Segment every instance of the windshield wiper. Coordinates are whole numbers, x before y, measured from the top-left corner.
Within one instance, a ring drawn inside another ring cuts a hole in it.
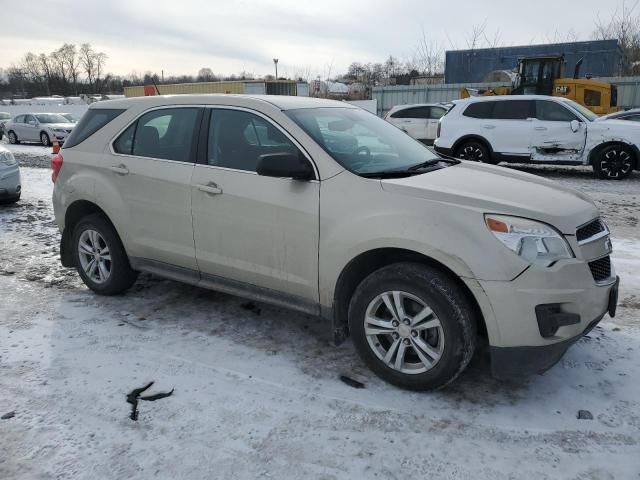
[[[409,171],[414,171],[419,170],[430,167],[442,162],[442,163],[457,164],[461,163],[460,160],[453,158],[434,158],[436,159],[431,159],[421,163],[412,166],[407,169]]]
[[[401,178],[413,175],[416,173],[411,171],[405,170],[389,170],[387,171],[370,172],[358,173],[359,176],[366,178]]]

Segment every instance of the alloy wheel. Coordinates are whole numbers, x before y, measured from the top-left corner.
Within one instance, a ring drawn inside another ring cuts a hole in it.
[[[600,169],[606,178],[614,179],[626,176],[631,171],[633,164],[633,160],[630,154],[623,149],[616,148],[608,151],[600,158]]]
[[[429,306],[423,300],[412,294],[400,291],[389,291],[378,295],[368,305],[364,319],[365,335],[370,348],[381,361],[388,367],[401,373],[408,374],[420,374],[432,369],[439,361],[444,351],[445,341],[441,322]]]
[[[478,146],[474,145],[465,145],[461,150],[458,156],[459,158],[472,161],[476,161],[480,162],[484,161],[484,154],[482,150]]]
[[[40,136],[41,142],[43,146],[48,147],[50,144],[50,140],[47,134],[43,132]]]
[[[14,132],[9,132],[8,136],[10,145],[11,144],[16,144],[17,142],[17,137]]]
[[[94,230],[89,229],[82,232],[78,241],[78,250],[81,267],[89,279],[97,284],[101,284],[107,281],[111,274],[112,263],[109,248],[106,242],[100,233]]]

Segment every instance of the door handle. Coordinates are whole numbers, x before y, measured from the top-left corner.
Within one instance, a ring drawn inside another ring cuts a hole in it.
[[[121,175],[125,175],[129,174],[129,169],[123,164],[119,164],[121,165],[112,165],[110,168],[111,171],[117,174]]]
[[[534,126],[535,130],[540,131],[546,131],[547,129],[547,127],[537,126],[539,127],[535,127]]]
[[[483,125],[483,128],[488,129],[495,129],[495,125]]]
[[[199,190],[208,194],[213,195],[218,195],[223,193],[222,189],[216,184],[213,182],[211,182],[206,185],[198,184],[197,186],[198,190]]]

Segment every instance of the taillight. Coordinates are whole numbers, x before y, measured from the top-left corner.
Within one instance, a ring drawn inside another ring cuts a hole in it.
[[[386,120],[389,115],[389,112],[386,112],[383,117],[384,120]]]
[[[441,122],[438,122],[436,137],[437,138],[439,138],[441,133]]]
[[[55,183],[58,176],[63,165],[63,156],[60,154],[56,154],[56,155],[52,157],[51,161],[52,175],[52,181]]]

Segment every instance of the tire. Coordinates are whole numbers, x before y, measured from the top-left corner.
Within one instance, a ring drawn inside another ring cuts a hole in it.
[[[464,142],[456,148],[454,155],[457,158],[491,164],[496,164],[498,163],[491,158],[491,154],[486,145],[478,141],[471,140]]]
[[[621,144],[614,144],[602,148],[597,154],[592,163],[593,170],[597,177],[601,179],[612,180],[622,180],[631,174],[636,165],[636,160],[634,152],[628,146]]]
[[[114,295],[122,293],[132,286],[136,280],[138,273],[131,269],[127,255],[117,233],[111,224],[102,214],[92,214],[81,219],[74,228],[72,240],[73,255],[77,270],[85,284],[96,293],[102,295]],[[97,257],[92,252],[99,250],[104,256]],[[80,245],[80,241],[86,246],[83,250]],[[101,259],[96,266],[96,258]]]
[[[472,358],[476,344],[477,323],[474,310],[463,291],[450,276],[432,267],[414,263],[396,263],[380,269],[366,277],[356,289],[349,306],[349,327],[354,344],[359,355],[371,370],[382,379],[401,388],[420,391],[441,388],[453,381],[464,369]],[[398,304],[402,305],[405,318],[395,309]],[[394,353],[388,354],[399,340]],[[419,312],[423,312],[424,318],[420,319]],[[388,306],[390,302],[395,314]],[[400,352],[404,355],[399,362]]]
[[[51,144],[51,142],[49,136],[46,132],[41,132],[40,135],[40,140],[43,146],[46,147],[50,146]]]
[[[8,134],[9,143],[12,144],[16,144],[20,143],[18,139],[16,134],[12,131],[9,131]]]
[[[11,198],[7,198],[0,200],[0,205],[8,205],[17,203],[20,200],[21,196],[19,193],[17,196]]]

